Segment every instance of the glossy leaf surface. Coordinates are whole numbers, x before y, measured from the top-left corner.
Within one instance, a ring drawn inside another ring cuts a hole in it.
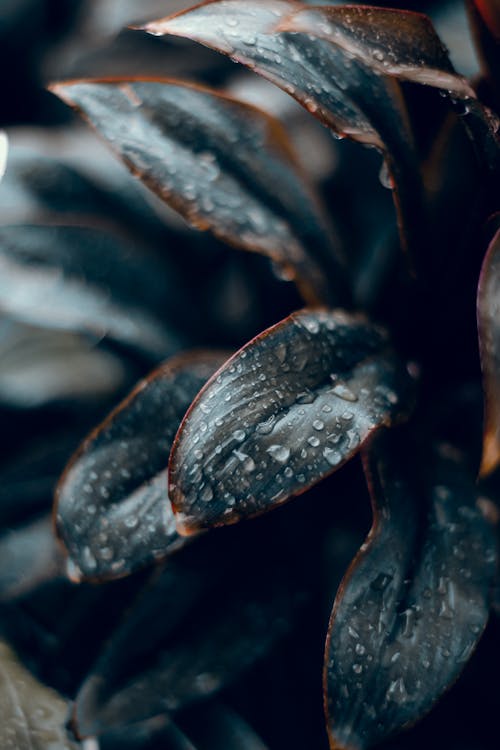
[[[175,339],[150,311],[151,300],[157,300],[166,290],[155,271],[154,263],[144,264],[131,246],[120,238],[103,231],[79,226],[23,225],[0,226],[0,310],[23,322],[51,328],[89,333],[100,337],[106,336],[153,354],[163,356],[175,347]]]
[[[55,691],[39,683],[20,663],[11,648],[4,642],[0,642],[0,745],[7,750],[75,750],[78,745],[67,738],[65,727],[68,705]]]
[[[370,533],[340,586],[331,617],[325,660],[325,684],[328,728],[331,748],[366,748],[374,745],[404,726],[419,719],[455,680],[470,656],[486,624],[489,610],[489,595],[496,568],[496,547],[493,529],[476,505],[477,494],[473,479],[461,464],[462,456],[448,447],[410,459],[415,447],[395,432],[375,439],[373,449],[365,456],[368,479],[372,495],[374,522]]]
[[[479,337],[485,403],[484,414],[484,430],[482,462],[480,471],[483,476],[490,474],[500,464],[500,229],[493,239],[489,247],[483,263],[479,284],[477,306]]]
[[[170,494],[181,533],[190,533],[200,528],[230,523],[265,511],[306,490],[354,455],[371,432],[383,424],[390,424],[408,409],[410,379],[406,370],[392,354],[385,334],[361,317],[335,312],[305,310],[296,313],[261,334],[233,356],[199,394],[183,421],[172,450],[169,469]]]
[[[56,521],[58,533],[69,555],[69,571],[72,577],[109,578],[126,574],[177,549],[183,543],[175,531],[175,521],[168,497],[166,468],[171,445],[181,420],[193,399],[205,382],[224,361],[225,356],[219,353],[197,352],[176,356],[156,370],[134,390],[84,442],[68,465],[56,491]]]
[[[54,92],[84,115],[113,148],[135,175],[198,229],[212,231],[220,238],[238,247],[267,255],[297,281],[308,300],[320,298],[324,301],[338,302],[343,295],[343,272],[336,248],[312,192],[298,166],[285,133],[277,121],[251,106],[192,84],[166,80],[113,80],[59,83],[52,88]],[[329,285],[324,278],[325,272],[331,276]]]
[[[285,90],[338,134],[378,148],[384,152],[396,190],[395,195],[403,239],[406,243],[416,242],[423,227],[419,201],[421,189],[414,150],[413,136],[399,85],[370,66],[370,54],[354,56],[343,48],[315,38],[277,32],[289,15],[303,6],[290,0],[214,0],[194,7],[178,14],[148,24],[143,28],[150,33],[158,35],[170,34],[184,36],[213,48],[246,65]]]
[[[255,538],[240,529],[215,533],[200,539],[189,549],[169,561],[162,572],[138,600],[133,611],[116,632],[77,696],[73,725],[81,736],[94,735],[158,715],[173,712],[215,693],[267,652],[276,639],[289,629],[297,600],[291,582],[300,580],[293,545],[287,544],[288,530],[282,526],[280,534],[262,532],[260,554],[255,557]]]

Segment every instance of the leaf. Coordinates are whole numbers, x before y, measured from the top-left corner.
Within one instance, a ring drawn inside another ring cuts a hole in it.
[[[397,420],[409,407],[410,379],[406,370],[392,354],[385,334],[362,317],[341,312],[303,310],[294,314],[262,333],[233,356],[207,384],[190,407],[175,439],[169,466],[169,489],[180,532],[184,534],[208,527],[231,523],[263,512],[306,490],[351,458],[373,430]]]
[[[483,262],[478,288],[477,309],[481,363],[483,376],[484,406],[484,425],[483,448],[480,475],[484,477],[493,472],[500,464],[500,230],[498,230],[490,244]]]
[[[467,5],[470,14],[475,40],[483,65],[485,73],[490,79],[498,94],[500,85],[500,9],[497,0],[468,0]]]
[[[211,231],[219,238],[239,248],[267,255],[296,281],[307,299],[337,302],[346,296],[344,274],[338,252],[312,191],[298,167],[286,134],[277,121],[253,107],[208,89],[178,81],[138,79],[121,79],[77,81],[55,84],[51,90],[82,114],[110,144],[132,172],[196,228]]]
[[[217,352],[200,351],[180,355],[167,361],[137,385],[128,397],[117,406],[98,428],[88,436],[69,463],[57,487],[55,508],[57,531],[69,555],[69,572],[73,578],[107,579],[127,574],[178,549],[183,543],[175,531],[175,521],[168,497],[166,469],[170,447],[181,420],[195,395],[227,356]]]
[[[401,80],[437,88],[448,100],[460,117],[463,125],[475,149],[476,158],[485,171],[497,174],[500,167],[500,143],[498,134],[499,122],[497,117],[480,103],[474,90],[465,77],[457,74],[449,60],[447,52],[436,33],[429,19],[422,14],[390,9],[366,7],[354,8],[348,6],[336,8],[302,8],[279,26],[280,31],[300,32],[328,41],[345,49],[353,57],[362,61],[370,60],[370,67],[382,74]]]
[[[171,560],[138,599],[133,610],[117,630],[77,695],[73,723],[78,736],[93,736],[165,713],[170,714],[214,694],[265,654],[280,636],[289,630],[295,609],[300,602],[301,580],[295,545],[290,544],[288,529],[282,527],[279,535],[274,526],[261,529],[259,555],[255,557],[255,537],[240,528],[205,536]]]
[[[0,310],[23,322],[55,329],[85,332],[100,337],[106,336],[155,356],[164,356],[178,344],[175,338],[156,317],[151,308],[150,299],[157,300],[161,291],[166,294],[166,288],[155,273],[156,268],[154,264],[149,268],[135,248],[113,234],[83,226],[56,226],[42,225],[0,226]]]
[[[282,88],[339,135],[380,149],[384,154],[395,189],[394,196],[402,240],[415,257],[425,229],[422,202],[422,192],[412,132],[399,84],[371,67],[369,55],[362,60],[353,56],[342,48],[315,38],[278,32],[282,23],[302,5],[289,0],[214,0],[163,19],[149,23],[142,28],[147,32],[158,35],[170,34],[184,36],[215,49],[250,68]]]
[[[117,356],[110,352],[94,346],[82,336],[64,331],[45,330],[3,319],[0,323],[0,402],[13,407],[24,409],[40,408],[54,403],[80,399],[89,400],[110,395],[122,385],[125,375],[123,364]],[[12,287],[8,293],[12,295]]]
[[[374,439],[372,449],[365,455],[374,519],[372,529],[340,586],[332,613],[326,649],[324,677],[328,728],[331,748],[367,748],[381,741],[402,727],[419,719],[455,680],[470,656],[487,622],[489,607],[489,592],[495,574],[496,546],[492,528],[476,504],[477,493],[474,482],[462,465],[462,456],[444,444],[439,451],[416,454],[415,448],[400,434],[392,432]]]
[[[12,530],[8,530],[0,535],[0,602],[6,601],[17,598],[33,590],[43,582],[53,580],[62,575],[62,557],[55,540],[50,516],[46,516]]]
[[[39,683],[20,663],[11,648],[4,642],[0,642],[0,745],[7,750],[75,750],[77,746],[66,737],[65,726],[68,704],[53,690]]]

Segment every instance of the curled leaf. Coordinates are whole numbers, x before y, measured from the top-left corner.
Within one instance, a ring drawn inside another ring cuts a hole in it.
[[[6,750],[10,748],[17,750],[75,750],[77,745],[68,739],[65,729],[68,707],[67,702],[53,690],[39,683],[18,660],[11,648],[4,642],[0,642],[0,745]]]
[[[199,351],[178,356],[168,361],[139,383],[130,394],[83,443],[69,463],[57,488],[55,508],[57,531],[69,555],[70,573],[75,578],[110,578],[124,575],[179,548],[182,543],[175,530],[175,521],[168,497],[166,468],[171,444],[181,420],[194,397],[209,377],[225,359],[223,354]]]
[[[254,107],[208,89],[179,81],[138,79],[86,80],[55,84],[51,90],[82,113],[110,144],[133,173],[199,230],[212,230],[221,239],[240,248],[261,253],[269,257],[297,282],[308,300],[339,301],[345,294],[342,264],[336,247],[310,187],[298,167],[286,134],[277,121]]]
[[[303,311],[295,313],[261,334],[235,354],[207,384],[194,401],[177,434],[169,465],[170,496],[174,506],[180,531],[186,533],[211,526],[231,523],[267,510],[302,492],[338,468],[355,454],[372,431],[397,419],[408,409],[410,381],[407,371],[392,353],[385,333],[359,316],[333,311]]]
[[[478,288],[477,309],[479,337],[485,406],[484,411],[484,425],[483,452],[480,471],[481,476],[486,476],[494,471],[500,463],[500,229],[492,240],[484,259]]]
[[[366,457],[367,474],[371,492],[374,521],[370,533],[340,586],[332,613],[326,649],[324,678],[328,728],[331,748],[367,748],[381,741],[402,727],[419,719],[455,680],[469,658],[486,624],[489,610],[489,593],[496,570],[496,547],[493,529],[476,504],[477,494],[473,479],[463,467],[460,456],[444,445],[440,451],[408,459],[415,449],[396,432],[377,437]]]

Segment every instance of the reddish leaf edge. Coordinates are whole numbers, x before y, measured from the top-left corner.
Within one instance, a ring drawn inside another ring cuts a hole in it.
[[[108,84],[153,83],[182,86],[186,88],[213,96],[221,100],[249,110],[266,121],[268,132],[268,142],[288,161],[300,180],[319,216],[324,220],[327,230],[331,235],[331,228],[326,218],[325,211],[291,143],[285,128],[277,118],[255,105],[208,86],[176,78],[152,76],[114,76],[74,78],[50,83],[46,89],[60,99],[82,118],[119,160],[123,162],[134,177],[139,180],[184,218],[183,203],[175,197],[175,193],[164,193],[156,188],[152,180],[145,178],[132,162],[121,154],[119,149],[102,136],[86,114],[65,91],[66,87],[81,84]],[[291,263],[281,263],[285,277],[293,280],[306,305],[321,305],[327,303],[326,295],[320,293],[314,283],[306,278],[302,268]],[[202,220],[194,217],[189,220],[190,226],[199,231],[211,231],[221,241],[239,251],[261,253],[251,250],[249,246],[238,241],[234,236],[228,238],[226,234],[211,230],[208,224]],[[351,294],[350,289],[346,288],[343,292],[348,304]],[[338,262],[345,265],[345,260],[340,252]],[[219,0],[209,0],[214,3]],[[347,278],[344,285],[348,285]]]
[[[384,422],[374,428],[349,456],[342,460],[318,481],[295,492],[284,498],[270,509],[261,509],[243,519],[231,519],[227,521],[214,523],[207,529],[188,522],[184,513],[176,504],[170,493],[170,489],[172,485],[171,478],[176,466],[176,453],[184,427],[191,413],[197,406],[198,402],[223,370],[235,360],[243,350],[267,337],[288,321],[293,320],[294,316],[303,312],[324,312],[346,314],[346,311],[340,308],[330,309],[323,306],[300,308],[289,315],[258,334],[251,339],[227,359],[223,364],[208,380],[200,390],[188,409],[180,425],[173,442],[168,465],[168,479],[169,495],[176,521],[176,527],[179,535],[185,537],[194,536],[214,528],[222,528],[242,522],[250,521],[286,504],[291,500],[309,491],[312,487],[328,478],[356,456],[376,434],[380,429],[393,427],[408,420],[414,407],[413,401],[392,421],[388,424]],[[360,312],[353,313],[347,312],[351,319],[371,323],[366,315]],[[408,367],[409,375],[414,379],[419,376],[412,375]],[[364,358],[364,363],[376,357]]]
[[[102,583],[107,581],[116,580],[130,576],[130,571],[126,570],[117,574],[90,576],[83,574],[73,562],[57,519],[60,491],[70,471],[98,435],[111,424],[117,415],[122,412],[149,383],[158,376],[165,374],[175,374],[191,364],[206,363],[213,359],[218,363],[220,359],[228,357],[228,352],[223,350],[212,350],[200,348],[185,351],[174,355],[149,373],[137,383],[122,401],[117,404],[107,415],[83,440],[69,459],[57,483],[54,493],[54,500],[52,508],[52,527],[56,542],[63,557],[63,572],[74,583]],[[156,563],[159,563],[179,551],[186,543],[179,539],[179,544],[173,545],[164,556],[160,556],[143,567],[150,567]],[[167,470],[168,456],[165,456],[165,473]],[[164,503],[171,502],[167,496]],[[193,539],[199,534],[192,534]]]

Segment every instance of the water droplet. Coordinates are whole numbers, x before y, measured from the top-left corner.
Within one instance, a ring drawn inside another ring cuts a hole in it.
[[[360,655],[364,655],[366,651],[366,649],[361,643],[357,643],[355,647],[355,650],[356,654]]]
[[[363,670],[363,669],[362,665],[355,663],[352,667],[353,671],[357,674],[361,674]]]
[[[322,431],[324,428],[324,422],[321,420],[317,419],[315,420],[314,420],[312,425],[314,429],[318,431]]]
[[[240,429],[238,430],[237,430],[233,433],[233,437],[236,441],[241,442],[245,439],[246,435],[245,431]]]
[[[308,438],[307,441],[312,447],[317,447],[320,445],[320,441],[317,437],[313,436],[312,436]]]
[[[313,403],[316,399],[316,394],[313,394],[315,393],[308,391],[307,391],[300,393],[296,398],[296,402],[300,404],[308,404]]]
[[[210,485],[206,485],[201,492],[200,497],[203,502],[210,502],[213,498],[213,491],[211,486]]]
[[[408,696],[403,678],[401,677],[392,681],[387,691],[386,696],[387,699],[401,704],[405,702]]]
[[[256,427],[256,432],[265,435],[271,433],[273,429],[276,422],[276,416],[272,415],[266,420],[260,423]]]
[[[342,460],[341,454],[337,451],[333,449],[326,447],[323,451],[323,455],[326,460],[331,466],[335,466],[339,464]]]
[[[286,446],[278,445],[270,445],[266,452],[269,453],[273,459],[280,463],[284,463],[289,459],[290,455],[290,449]]]
[[[353,402],[357,402],[358,398],[346,385],[341,383],[336,383],[330,391],[340,398],[346,401]]]

